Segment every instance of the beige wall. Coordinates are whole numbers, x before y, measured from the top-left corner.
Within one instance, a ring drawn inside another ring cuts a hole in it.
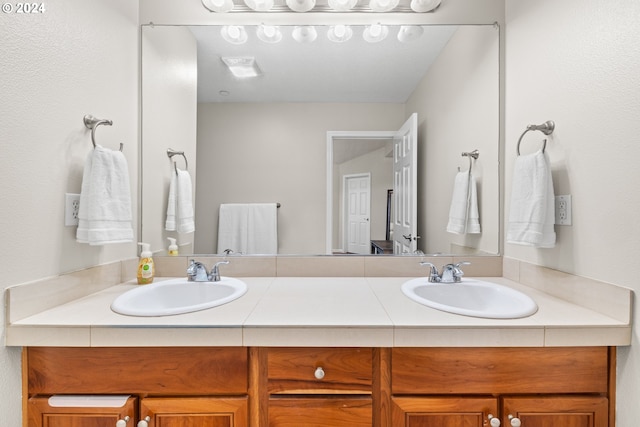
[[[196,253],[216,253],[217,239],[218,207],[222,203],[260,203],[279,202],[278,222],[279,254],[325,254],[326,194],[326,131],[387,131],[399,128],[404,120],[404,106],[400,104],[240,104],[198,104],[198,162],[196,202]]]
[[[453,244],[495,254],[499,252],[499,212],[500,206],[499,183],[499,79],[499,30],[492,25],[479,26],[460,26],[408,101],[406,107],[407,115],[417,111],[419,120],[418,179],[419,191],[418,202],[419,246],[425,253],[448,252]],[[458,165],[463,171],[469,168],[468,158],[460,155],[478,148],[480,154],[478,160],[474,161],[472,171],[477,181],[479,212],[482,234],[457,235],[446,232],[453,185]]]
[[[637,187],[640,177],[638,163],[640,156],[640,2],[633,0],[606,2],[594,0],[507,0],[506,75],[506,211],[510,194],[510,186],[517,139],[528,124],[554,120],[557,127],[547,146],[552,166],[555,194],[571,194],[573,199],[573,226],[556,226],[557,244],[554,249],[535,249],[507,244],[504,251],[507,256],[575,274],[630,287],[639,293],[640,225],[640,192]],[[622,427],[636,426],[640,415],[637,399],[640,392],[640,313],[636,307],[633,346],[618,350],[617,426]],[[540,133],[526,137],[527,148],[535,149],[542,139]]]
[[[96,133],[99,144],[115,149],[122,141],[130,173],[134,212],[137,219],[138,145],[138,2],[127,0],[68,0],[45,3],[45,12],[37,15],[0,14],[0,139],[1,143],[0,170],[3,178],[0,211],[1,246],[0,251],[0,290],[10,285],[34,280],[137,255],[135,243],[94,247],[75,242],[75,227],[64,227],[64,196],[66,192],[79,193],[85,158],[92,148],[89,131],[83,126],[82,117],[87,114],[113,120],[113,127],[101,126]],[[20,349],[1,347],[0,352],[0,412],[3,426],[21,426]],[[0,333],[4,334],[5,308],[0,304]]]
[[[197,48],[195,39],[187,28],[179,27],[145,26],[142,33],[142,123],[142,185],[141,192],[142,240],[151,245],[152,252],[165,254],[169,243],[167,237],[175,237],[183,252],[186,247],[191,254],[193,233],[179,234],[174,231],[165,231],[165,224],[170,180],[175,171],[172,163],[166,153],[168,148],[184,152],[187,158],[195,195],[196,160],[197,96]],[[185,169],[185,163],[181,156],[173,156],[178,168]]]

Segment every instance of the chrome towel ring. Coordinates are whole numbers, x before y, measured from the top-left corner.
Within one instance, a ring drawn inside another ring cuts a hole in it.
[[[104,119],[98,119],[91,115],[85,115],[83,119],[85,127],[91,130],[91,138],[94,149],[96,147],[95,132],[97,127],[101,125],[106,125],[110,126],[114,123],[110,120]],[[123,151],[123,143],[120,143],[119,151]]]
[[[549,120],[544,123],[539,125],[528,125],[525,131],[521,135],[518,141],[517,146],[517,155],[520,156],[520,144],[525,134],[530,131],[540,131],[546,135],[552,134],[555,128],[555,122]],[[547,139],[544,138],[542,151],[544,152],[546,148]]]
[[[167,155],[171,160],[173,156],[178,155],[182,156],[184,158],[185,164],[185,170],[188,170],[188,162],[186,157],[184,153],[184,151],[178,151],[168,147],[167,151]],[[178,172],[176,163],[174,160],[174,169],[177,175]]]

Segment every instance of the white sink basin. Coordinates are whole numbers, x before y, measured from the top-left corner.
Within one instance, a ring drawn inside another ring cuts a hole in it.
[[[538,308],[534,300],[523,293],[505,286],[494,283],[472,279],[464,279],[459,283],[429,283],[427,278],[417,278],[405,282],[402,286],[403,293],[411,299],[419,303],[439,310],[462,315],[485,318],[509,319],[526,317],[535,313]]]
[[[141,286],[126,292],[116,298],[110,306],[113,311],[120,314],[135,316],[161,316],[187,313],[207,309],[227,303],[239,298],[247,292],[247,285],[242,281],[234,278],[222,277],[220,282],[190,282],[183,278],[169,280]]]

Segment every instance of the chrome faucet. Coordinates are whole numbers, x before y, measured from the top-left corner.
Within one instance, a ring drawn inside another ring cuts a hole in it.
[[[420,265],[422,266],[426,265],[430,267],[430,273],[429,271],[428,281],[432,283],[459,283],[464,273],[461,268],[461,265],[467,265],[472,264],[467,261],[463,261],[455,264],[451,263],[447,264],[442,267],[442,272],[443,273],[439,274],[436,266],[429,262],[421,262]]]
[[[209,274],[204,264],[200,262],[196,261],[192,259],[189,266],[187,270],[187,275],[188,281],[202,282],[209,281],[217,282],[221,280],[219,269],[219,265],[225,265],[230,263],[226,260],[215,263]]]
[[[212,268],[210,276],[210,280],[216,282],[220,281],[221,279],[219,271],[219,265],[225,265],[229,264],[229,260],[223,260],[223,261],[216,262]]]

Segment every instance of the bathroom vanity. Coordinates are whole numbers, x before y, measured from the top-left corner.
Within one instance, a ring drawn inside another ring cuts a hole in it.
[[[487,426],[493,417],[506,425],[516,425],[515,417],[525,426],[555,425],[583,427],[608,427],[615,395],[610,382],[615,366],[615,350],[605,347],[531,348],[360,348],[266,347],[85,348],[34,347],[24,350],[28,382],[27,412],[30,426],[112,426],[129,416],[128,425],[139,425],[137,420],[147,420],[149,426],[232,426],[328,426],[337,427],[394,426]],[[129,395],[124,406],[116,408],[84,407],[52,407],[48,396],[59,394],[106,394]]]
[[[540,307],[534,315],[519,319],[484,319],[447,313],[412,302],[399,290],[407,278],[389,277],[258,277],[242,279],[249,285],[247,293],[235,301],[212,309],[174,316],[140,317],[118,315],[108,308],[115,297],[137,286],[126,282],[11,322],[7,328],[7,345],[24,346],[23,369],[25,426],[208,427],[212,426],[289,427],[298,426],[337,427],[526,426],[606,427],[615,425],[615,346],[630,344],[630,291],[602,283],[602,290],[583,288],[586,293],[574,302],[498,276],[489,279],[529,294]],[[11,288],[8,301],[19,309],[21,299],[35,298],[33,292]],[[124,395],[118,407],[91,406],[94,398]],[[55,407],[49,397],[65,400],[70,395],[80,395],[88,401]]]

